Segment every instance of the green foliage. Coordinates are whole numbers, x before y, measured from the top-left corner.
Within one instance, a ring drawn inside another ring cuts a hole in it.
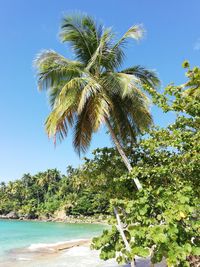
[[[136,200],[113,201],[113,205],[122,207],[126,214],[123,223],[127,225],[126,231],[130,237],[131,251],[131,256],[137,255],[143,257],[150,255],[151,250],[152,262],[156,263],[160,261],[165,257],[169,266],[176,265],[186,262],[187,256],[197,252],[196,250],[200,244],[199,240],[200,232],[198,233],[200,225],[198,218],[200,210],[198,200],[194,195],[191,187],[184,184],[178,187],[177,185],[164,188],[161,186],[155,189],[150,186],[149,188],[139,192],[135,195]]]
[[[165,128],[154,127],[142,138],[137,146],[133,147],[129,137],[123,142],[126,146],[124,149],[133,167],[132,172],[128,174],[120,157],[114,148],[106,148],[94,150],[92,159],[86,158],[84,164],[78,169],[68,167],[66,176],[62,175],[56,170],[50,170],[33,176],[26,174],[18,181],[0,184],[0,213],[5,214],[11,211],[15,211],[35,217],[43,215],[50,216],[57,210],[64,208],[67,214],[79,215],[108,214],[112,212],[113,206],[117,207],[122,222],[124,233],[132,250],[127,251],[118,229],[115,217],[110,219],[111,228],[104,231],[101,237],[94,238],[92,248],[101,250],[100,257],[105,260],[115,257],[118,263],[124,263],[133,259],[135,255],[143,257],[151,256],[153,263],[166,259],[168,266],[188,266],[190,258],[200,256],[200,202],[200,144],[200,69],[196,67],[190,70],[189,63],[185,62],[183,67],[188,68],[186,75],[189,81],[179,86],[171,85],[166,87],[163,93],[158,93],[149,86],[145,88],[151,96],[153,102],[165,112],[173,112],[175,119],[173,123]],[[132,179],[137,178],[143,183],[143,189],[137,192]]]
[[[94,187],[84,184],[82,179],[83,171],[85,176],[87,171],[79,169],[74,169],[69,166],[67,170],[67,176],[62,175],[55,169],[44,172],[41,172],[33,176],[26,174],[20,179],[16,181],[10,182],[8,184],[2,183],[0,186],[0,214],[6,214],[12,211],[16,211],[19,215],[31,218],[44,217],[52,217],[57,210],[64,209],[67,215],[83,215],[88,216],[96,214],[108,214],[109,200],[102,195],[99,186],[99,192],[96,191]],[[85,166],[86,169],[86,164],[90,164],[91,159],[86,161]]]
[[[176,116],[174,123],[165,128],[153,128],[140,142],[131,154],[133,158],[134,165],[131,173],[122,175],[119,179],[119,183],[130,181],[134,178],[138,178],[143,184],[143,190],[137,192],[133,192],[132,196],[119,198],[115,198],[111,201],[112,205],[118,208],[122,222],[124,226],[124,232],[131,247],[131,252],[127,251],[119,233],[114,225],[115,233],[113,235],[113,229],[105,233],[100,237],[93,240],[93,248],[102,250],[102,258],[106,259],[112,257],[116,258],[119,262],[131,260],[137,255],[143,257],[151,255],[153,263],[160,262],[164,257],[168,266],[189,266],[189,259],[193,256],[200,256],[200,189],[200,144],[199,146],[200,134],[200,69],[196,67],[188,70],[186,74],[188,81],[184,84],[179,86],[171,85],[167,86],[162,94],[153,90],[149,87],[146,88],[151,95],[154,103],[163,109],[164,112],[174,112]],[[184,62],[184,67],[189,69],[189,62]],[[114,247],[120,247],[120,250],[115,249],[116,254],[112,253]],[[114,217],[111,224],[117,224]]]

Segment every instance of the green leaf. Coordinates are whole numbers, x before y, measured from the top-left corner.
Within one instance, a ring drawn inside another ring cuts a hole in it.
[[[200,256],[200,247],[192,247],[192,254],[196,256]]]
[[[189,68],[190,66],[188,61],[186,60],[185,60],[182,65],[184,69],[185,68]]]

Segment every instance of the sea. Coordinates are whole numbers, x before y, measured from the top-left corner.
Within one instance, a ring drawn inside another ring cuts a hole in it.
[[[37,257],[33,252],[35,248],[43,248],[52,244],[60,243],[68,241],[72,241],[88,239],[100,235],[107,226],[98,224],[71,224],[51,222],[26,221],[10,220],[0,220],[0,267],[65,267],[116,267],[118,266],[114,260],[104,261],[99,259],[99,252],[90,250],[90,248],[85,246],[75,247],[69,249],[56,256],[51,254],[41,257],[41,255]]]

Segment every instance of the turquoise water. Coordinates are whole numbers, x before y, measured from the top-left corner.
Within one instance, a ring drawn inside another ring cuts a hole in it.
[[[17,248],[21,248],[30,246],[31,244],[44,243],[52,243],[70,240],[79,239],[90,238],[101,233],[105,226],[94,224],[71,224],[44,222],[17,221],[11,220],[0,220],[0,254],[1,258],[7,254],[5,253],[10,251],[9,250]]]
[[[107,228],[107,226],[95,224],[70,224],[46,222],[7,220],[0,220],[0,267],[116,267],[120,266],[116,263],[114,259],[105,262],[99,259],[99,252],[92,250],[87,246],[73,247],[56,255],[46,254],[42,257],[38,257],[30,252],[20,248],[27,248],[32,245],[48,244],[78,239],[87,239],[98,235],[102,233],[103,229]],[[120,267],[128,267],[128,265]]]

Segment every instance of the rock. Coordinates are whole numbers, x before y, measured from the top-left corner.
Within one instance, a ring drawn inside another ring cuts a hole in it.
[[[29,220],[34,218],[35,217],[31,214],[26,214],[23,216],[24,220]]]
[[[53,220],[62,221],[66,219],[66,212],[63,208],[63,210],[59,210],[54,213],[54,217],[55,219]]]
[[[13,211],[9,212],[6,216],[6,218],[11,219],[18,219],[19,217],[17,213]]]
[[[44,215],[41,215],[37,218],[41,221],[47,221],[48,219],[48,217]]]
[[[19,214],[19,219],[22,220],[34,220],[38,218],[38,216],[37,216],[33,213],[28,213],[26,214]]]

